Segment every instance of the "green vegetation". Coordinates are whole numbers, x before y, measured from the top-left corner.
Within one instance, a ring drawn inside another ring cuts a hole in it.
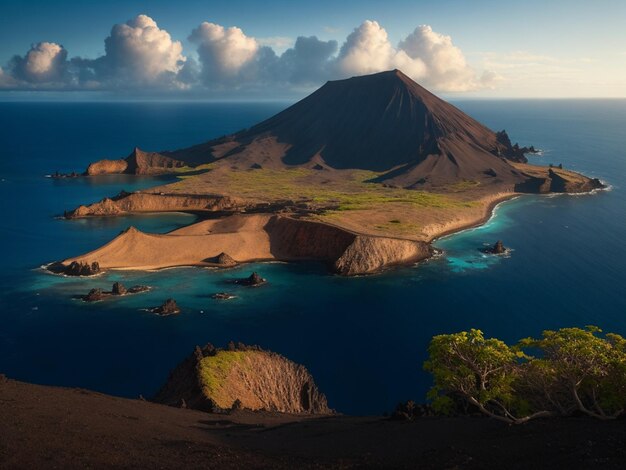
[[[305,201],[324,206],[332,207],[331,211],[343,211],[375,208],[381,204],[394,203],[402,203],[422,207],[444,208],[449,207],[467,207],[468,202],[462,202],[443,194],[389,187],[368,181],[381,175],[375,172],[362,170],[346,172],[345,177],[337,180],[327,179],[319,171],[302,168],[294,168],[285,170],[260,169],[252,170],[231,170],[220,175],[214,179],[217,186],[222,186],[232,193],[240,196],[265,199]]]
[[[600,419],[614,419],[626,410],[626,339],[616,334],[600,335],[601,330],[595,327],[565,329],[544,331],[541,339],[527,338],[512,347],[497,339],[485,339],[480,330],[435,336],[429,345],[429,359],[423,367],[434,375],[434,385],[428,394],[436,411],[445,413],[451,411],[458,398],[469,403],[488,416],[510,423],[519,424],[538,417],[558,415],[565,416],[578,412]]]
[[[203,389],[206,396],[214,396],[218,394],[221,387],[234,365],[240,365],[244,362],[244,358],[247,353],[246,351],[218,351],[216,355],[204,357],[200,362],[199,367],[199,373]]]
[[[481,185],[479,181],[471,180],[462,180],[458,182],[447,186],[447,190],[451,192],[462,192],[477,188],[477,187]]]
[[[471,207],[472,203],[457,200],[444,194],[390,187],[368,181],[381,175],[375,172],[362,170],[347,171],[341,179],[325,179],[325,174],[317,170],[302,168],[281,169],[277,170],[264,168],[247,170],[229,169],[225,171],[211,171],[200,177],[181,175],[178,182],[168,186],[172,190],[182,192],[198,192],[228,194],[244,197],[271,201],[290,200],[314,203],[323,206],[331,206],[334,211],[356,210],[372,208],[380,204],[391,203],[404,203],[417,206],[438,208]],[[195,170],[210,170],[212,165],[204,165]]]

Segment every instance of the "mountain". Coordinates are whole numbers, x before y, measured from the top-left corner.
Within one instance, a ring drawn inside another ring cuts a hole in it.
[[[437,185],[463,180],[471,180],[504,183],[521,183],[525,178],[508,161],[526,162],[523,150],[512,146],[505,132],[496,133],[422,87],[398,70],[329,82],[304,99],[274,116],[246,130],[192,147],[162,154],[194,165],[226,159],[236,165],[278,168],[298,165],[330,169],[362,169],[383,173],[377,180],[403,187],[416,187],[427,183]]]

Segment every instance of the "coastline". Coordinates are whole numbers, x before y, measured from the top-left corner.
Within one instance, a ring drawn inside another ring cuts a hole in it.
[[[132,227],[102,246],[82,255],[65,259],[61,263],[66,266],[73,262],[89,263],[96,260],[104,270],[145,271],[185,267],[229,268],[215,261],[223,253],[233,258],[234,266],[257,262],[272,262],[320,261],[327,264],[332,272],[350,276],[379,273],[395,266],[408,266],[431,258],[437,251],[433,245],[437,240],[482,226],[494,216],[499,204],[519,197],[527,193],[503,191],[481,197],[475,209],[448,214],[448,220],[425,225],[419,237],[403,238],[392,235],[368,233],[323,220],[293,217],[287,214],[211,211],[185,210],[163,211],[153,205],[154,211],[140,211],[136,213],[142,215],[176,212],[196,216],[195,222],[165,234],[144,233]],[[593,194],[599,190],[574,192],[577,195]],[[122,214],[107,214],[108,216],[133,215],[133,210]],[[551,196],[568,193],[543,194]]]
[[[497,209],[503,203],[517,199],[525,195],[522,193],[510,193],[512,194],[502,196],[489,202],[485,207],[484,215],[479,219],[472,223],[443,231],[429,240],[430,245],[444,238],[456,235],[463,232],[481,227],[490,221],[496,215]]]
[[[498,194],[486,201],[483,209],[483,213],[478,219],[461,221],[459,225],[453,224],[448,224],[448,227],[444,226],[441,231],[435,231],[426,239],[427,243],[432,244],[440,239],[482,226],[488,222],[494,215],[497,207],[504,202],[515,199],[524,195],[523,193],[513,193]]]

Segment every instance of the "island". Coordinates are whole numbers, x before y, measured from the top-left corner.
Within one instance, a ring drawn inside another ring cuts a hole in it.
[[[440,236],[484,223],[498,203],[521,194],[582,193],[604,188],[600,181],[566,169],[529,164],[525,154],[536,149],[512,144],[506,131],[495,132],[431,93],[397,70],[342,80],[330,81],[301,101],[253,127],[188,148],[172,151],[146,152],[136,147],[126,159],[104,160],[90,164],[85,175],[178,173],[179,177],[174,183],[131,193],[126,192],[64,212],[67,218],[114,216],[137,213],[175,211],[192,212],[202,216],[198,222],[166,234],[144,233],[132,227],[102,247],[52,264],[56,272],[73,273],[69,266],[91,266],[95,262],[100,269],[153,269],[180,266],[205,266],[228,267],[247,262],[275,260],[286,261],[313,260],[325,262],[331,271],[344,275],[374,274],[387,267],[418,262],[434,254],[431,242]]]

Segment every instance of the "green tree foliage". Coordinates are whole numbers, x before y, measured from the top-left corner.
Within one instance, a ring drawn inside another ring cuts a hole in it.
[[[434,375],[434,384],[429,393],[434,409],[446,413],[454,404],[454,397],[460,397],[483,413],[496,419],[511,423],[519,424],[534,418],[552,415],[568,415],[576,411],[601,419],[613,419],[626,409],[626,340],[619,335],[611,334],[600,336],[601,331],[597,327],[567,328],[556,331],[544,331],[540,339],[527,338],[512,347],[497,339],[486,339],[480,330],[435,336],[429,345],[429,358],[423,367]]]
[[[598,336],[602,331],[595,327],[587,327],[586,329],[574,328],[564,328],[557,331],[545,331],[540,339],[527,338],[519,342],[519,347],[540,351],[539,358],[534,358],[526,365],[530,373],[524,374],[525,384],[528,394],[536,403],[541,402],[546,406],[551,406],[559,413],[565,415],[578,411],[597,418],[604,419],[612,418],[623,412],[626,407],[626,340],[619,335],[608,334],[604,337]]]

